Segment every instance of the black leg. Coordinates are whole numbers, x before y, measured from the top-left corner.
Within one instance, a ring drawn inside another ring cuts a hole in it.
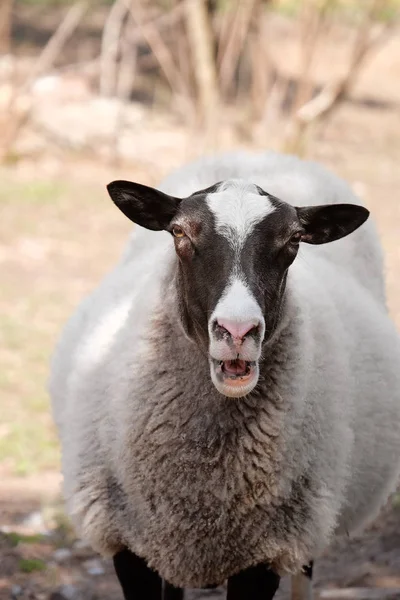
[[[313,571],[314,561],[309,561],[311,562],[307,565],[303,566],[303,567],[302,571],[305,576],[311,580],[312,580],[313,575]]]
[[[176,588],[164,580],[163,593],[163,600],[183,600],[184,598],[184,590],[181,588]]]
[[[183,600],[184,595],[184,591],[162,580],[158,574],[147,566],[145,560],[139,557],[127,549],[125,549],[114,556],[113,560],[116,573],[119,581],[122,588],[125,600]]]
[[[118,579],[122,588],[125,600],[161,600],[162,588],[162,581],[158,574],[149,568],[144,560],[126,549],[116,554],[113,559],[114,566]]]
[[[228,579],[227,600],[272,600],[279,586],[280,581],[280,577],[266,565],[257,565],[257,566],[249,568],[233,576]]]

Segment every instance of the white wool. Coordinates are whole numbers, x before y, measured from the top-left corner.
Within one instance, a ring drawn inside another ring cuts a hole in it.
[[[312,508],[316,530],[321,536],[314,549],[317,554],[329,542],[332,528],[340,532],[353,532],[365,526],[376,514],[396,485],[400,468],[400,349],[398,336],[387,314],[385,298],[381,247],[373,222],[370,218],[359,230],[343,239],[323,246],[303,245],[288,277],[288,294],[302,316],[304,333],[300,364],[293,365],[291,384],[294,390],[291,409],[284,426],[287,444],[285,470],[281,474],[281,489],[307,464],[315,464],[312,476],[318,484],[319,496]],[[129,457],[121,446],[121,432],[144,412],[146,400],[136,388],[135,375],[146,362],[146,350],[141,347],[141,335],[160,301],[160,279],[174,259],[173,243],[168,234],[135,228],[123,257],[113,271],[81,305],[66,326],[54,355],[50,385],[54,413],[62,441],[65,488],[69,509],[82,533],[100,552],[113,554],[123,542],[114,511],[101,500],[107,477],[112,469],[120,479],[128,470]],[[234,178],[255,184],[284,201],[298,206],[338,203],[361,203],[344,182],[318,165],[289,156],[271,153],[255,155],[239,152],[206,158],[185,166],[169,176],[159,187],[164,192],[183,197],[221,181]],[[253,223],[266,211],[265,205],[260,211],[253,209]],[[337,457],[351,475],[339,472]],[[302,545],[302,540],[293,540],[293,552]],[[139,504],[133,508],[140,524],[141,520]]]

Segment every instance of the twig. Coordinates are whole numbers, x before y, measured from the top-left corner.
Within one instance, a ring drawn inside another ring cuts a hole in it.
[[[292,106],[292,116],[308,101],[311,95],[312,87],[310,84],[310,75],[317,47],[323,28],[326,23],[326,13],[331,0],[325,0],[320,9],[313,6],[312,0],[308,0],[303,7],[303,16],[301,19],[302,29],[301,36],[302,40],[301,45],[301,63],[300,74],[294,100]]]
[[[245,43],[250,24],[254,6],[254,0],[248,0],[245,2],[239,2],[233,25],[224,50],[221,56],[221,60],[219,68],[219,72],[221,91],[226,94],[229,90],[232,84],[235,71],[237,67],[240,56]]]
[[[366,60],[370,56],[373,51],[377,51],[380,45],[387,40],[393,28],[385,27],[379,34],[372,38],[370,36],[370,32],[362,35],[358,35],[350,64],[346,74],[342,77],[333,82],[326,84],[318,95],[304,105],[298,110],[297,117],[302,122],[308,123],[327,114],[348,94],[350,89],[354,84],[359,73]]]
[[[177,24],[177,31],[176,35],[178,68],[185,82],[186,88],[191,91],[193,89],[194,77],[191,61],[190,51],[186,31],[183,20]]]
[[[21,104],[18,99],[29,93],[32,85],[36,78],[53,65],[62,48],[79,23],[88,6],[88,2],[79,0],[70,8],[62,21],[40,54],[29,76],[20,88],[16,89],[10,100],[8,126],[5,130],[2,145],[0,149],[0,163],[4,161],[17,137],[20,130],[29,117],[31,106],[29,100],[23,109],[16,110],[15,107]]]
[[[129,99],[133,86],[134,79],[136,74],[137,65],[138,49],[136,44],[132,45],[129,38],[130,29],[132,24],[132,18],[129,13],[123,32],[121,42],[121,59],[117,78],[116,93],[120,101],[118,105],[113,135],[113,139],[111,143],[111,161],[114,166],[118,166],[120,159],[120,144],[119,146],[120,135],[125,123],[125,113],[126,103]]]
[[[220,18],[220,22],[216,21],[217,28],[216,33],[218,39],[217,46],[217,55],[216,62],[218,66],[220,66],[223,55],[226,49],[232,25],[232,22],[235,17],[235,15],[232,19],[232,15],[230,11],[225,11]],[[238,5],[236,5],[236,13],[238,9]]]
[[[219,101],[216,67],[213,52],[213,36],[208,13],[204,0],[187,0],[186,5],[186,23],[193,64],[192,64],[195,74],[200,113],[205,125],[214,129],[214,125],[213,121],[217,112]]]
[[[82,18],[88,7],[89,2],[80,0],[69,9],[64,18],[42,51],[37,60],[29,77],[24,85],[24,90],[28,89],[36,78],[44,72],[51,68],[66,42],[75,30]]]
[[[135,78],[137,65],[138,49],[136,44],[132,44],[130,33],[133,22],[131,15],[129,13],[128,19],[124,28],[121,41],[121,59],[117,79],[117,97],[124,101],[128,100],[133,87],[133,83]]]
[[[12,10],[13,0],[3,0],[0,4],[0,54],[6,54],[10,52],[11,40],[11,32]]]
[[[192,116],[193,112],[193,107],[190,102],[190,94],[180,73],[174,62],[172,55],[166,44],[164,42],[154,22],[150,22],[144,23],[143,14],[143,9],[140,0],[135,0],[129,8],[132,17],[136,24],[140,29],[143,36],[157,59],[164,74],[173,92],[183,101],[186,114]]]
[[[268,34],[265,17],[265,5],[260,0],[256,0],[249,35],[249,49],[251,65],[251,93],[253,109],[253,117],[255,121],[259,121],[262,117],[264,113],[268,97],[272,87],[271,81],[274,70],[273,62],[267,44]]]
[[[104,26],[101,45],[100,64],[100,94],[104,96],[111,96],[114,94],[117,76],[117,66],[119,43],[124,19],[129,10],[129,6],[125,0],[116,0],[110,10]]]
[[[125,51],[125,58],[120,58],[127,66],[127,43],[129,42],[134,58],[132,59],[136,64],[137,54],[137,49],[133,49],[144,38],[146,33],[145,29],[155,27],[159,30],[170,27],[181,18],[184,7],[182,3],[166,14],[161,15],[147,23],[136,27],[131,13],[131,9],[133,0],[117,0],[110,10],[103,32],[100,57],[100,94],[109,97],[116,93],[119,95],[118,89],[120,89],[121,79],[118,75],[118,67],[119,53],[123,54]],[[122,33],[123,27],[123,23],[128,13],[129,15],[128,23],[124,33]],[[125,37],[124,48],[120,48],[121,37]],[[126,74],[126,68],[123,69]]]
[[[373,25],[379,10],[384,4],[385,0],[373,0],[366,14],[362,25],[358,28],[347,71],[345,75],[325,85],[317,96],[299,108],[292,121],[288,136],[285,141],[285,151],[298,152],[306,130],[312,123],[327,117],[341,102],[354,84],[366,60],[383,42],[387,40],[394,28],[394,23],[382,27],[378,34],[372,35]]]
[[[140,42],[144,37],[146,40],[146,29],[150,28],[152,30],[155,26],[158,31],[172,27],[180,21],[185,11],[186,0],[182,0],[166,14],[162,14],[155,18],[144,23],[142,23],[134,29],[131,28],[130,40],[132,44]]]

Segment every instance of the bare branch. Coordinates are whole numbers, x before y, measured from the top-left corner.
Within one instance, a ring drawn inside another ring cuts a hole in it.
[[[298,152],[300,148],[304,134],[309,125],[325,117],[335,109],[349,92],[354,85],[367,59],[389,38],[395,27],[394,23],[378,26],[375,21],[379,12],[387,0],[372,0],[361,24],[357,31],[346,74],[332,82],[327,83],[316,97],[307,102],[297,110],[292,122],[285,144],[285,151]],[[378,28],[378,33],[373,32]]]
[[[53,65],[56,59],[67,41],[75,30],[81,20],[89,5],[88,1],[80,0],[69,9],[64,18],[40,54],[28,79],[25,84],[25,89],[29,87],[36,78],[44,72],[49,70]]]
[[[117,75],[117,69],[118,53],[121,34],[124,19],[129,10],[126,0],[116,0],[109,12],[103,31],[101,47],[100,64],[100,94],[106,96],[112,96],[115,90]]]
[[[191,61],[189,42],[184,21],[182,20],[177,24],[176,31],[177,56],[178,68],[185,83],[186,88],[191,91],[193,89],[194,77]],[[184,6],[184,2],[180,6]]]
[[[370,57],[373,51],[377,51],[380,45],[390,37],[390,33],[393,29],[387,27],[371,39],[369,31],[362,36],[358,36],[347,73],[342,77],[333,82],[326,84],[319,94],[300,108],[297,114],[297,118],[301,121],[306,122],[310,122],[332,111],[335,106],[349,93],[351,87],[354,86],[356,79],[365,63],[366,59]]]
[[[263,118],[268,97],[272,90],[273,73],[276,71],[267,44],[268,39],[267,22],[265,15],[265,5],[260,0],[256,0],[249,33],[249,48],[251,72],[251,94],[253,109],[253,116],[256,121]]]
[[[10,52],[11,40],[11,34],[12,12],[13,0],[3,0],[0,4],[0,54],[6,54]]]
[[[0,164],[9,152],[16,139],[21,128],[29,118],[31,103],[27,97],[33,83],[37,77],[47,70],[51,68],[64,45],[78,25],[88,6],[88,2],[82,1],[78,1],[69,9],[64,18],[53,35],[48,42],[39,56],[28,78],[20,88],[15,89],[14,93],[10,99],[8,124],[4,131],[2,145],[0,149]]]
[[[221,89],[223,93],[227,93],[232,85],[233,78],[238,64],[239,59],[245,43],[253,12],[255,0],[248,0],[245,2],[238,2],[236,15],[226,43],[226,46],[221,54],[221,59],[219,69],[219,74]]]
[[[132,16],[129,14],[127,22],[123,30],[121,38],[121,59],[117,79],[117,96],[122,100],[128,100],[132,90],[137,68],[138,49],[136,44],[132,44],[130,33],[133,22]]]
[[[143,9],[140,0],[134,0],[129,9],[133,19],[136,24],[140,29],[143,36],[147,42],[158,61],[167,80],[172,90],[184,104],[187,115],[193,113],[193,108],[190,102],[190,93],[185,84],[184,80],[174,62],[172,54],[162,38],[154,22],[150,22],[144,23]]]
[[[160,33],[164,28],[165,30],[173,26],[179,22],[184,14],[186,0],[182,0],[167,13],[161,15],[140,25],[135,28],[131,28],[130,40],[132,44],[137,43],[146,38],[146,29],[150,28],[151,32],[156,27]]]
[[[213,52],[213,39],[206,6],[204,0],[187,0],[186,5],[186,22],[193,63],[193,67],[196,79],[199,103],[202,118],[209,124],[215,114],[219,99],[216,67]]]
[[[301,64],[298,85],[293,104],[292,112],[293,116],[309,99],[312,93],[312,85],[310,79],[313,63],[319,40],[326,26],[326,13],[331,0],[325,0],[320,8],[315,8],[314,4],[312,0],[308,0],[303,6],[301,21],[301,45],[300,54]]]
[[[109,97],[115,94],[121,98],[121,85],[128,86],[127,79],[133,80],[133,75],[129,76],[129,60],[136,65],[137,59],[137,44],[145,38],[146,33],[145,29],[157,27],[158,30],[171,26],[180,19],[183,12],[183,4],[178,6],[168,13],[160,16],[146,24],[140,26],[136,26],[131,13],[131,9],[133,0],[116,0],[109,12],[103,31],[100,59],[100,94]],[[124,29],[124,23],[127,13],[129,17]],[[123,64],[118,68],[119,58]],[[123,78],[126,84],[121,83]],[[125,90],[122,95],[127,95]],[[131,59],[128,57],[131,52]]]

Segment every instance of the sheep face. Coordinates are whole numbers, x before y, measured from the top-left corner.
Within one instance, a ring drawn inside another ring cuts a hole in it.
[[[289,267],[295,259],[301,242],[320,244],[338,239],[352,232],[365,221],[369,213],[365,208],[354,205],[329,205],[296,208],[274,197],[255,185],[239,180],[230,180],[197,192],[184,199],[175,198],[148,187],[123,181],[114,182],[107,187],[111,197],[124,214],[136,223],[153,230],[165,229],[172,234],[178,260],[175,282],[181,321],[187,336],[201,347],[209,361],[211,379],[219,392],[226,396],[236,398],[249,394],[257,384],[262,347],[273,335],[279,323]]]
[[[268,195],[254,185],[236,181],[229,181],[210,188],[183,201],[171,223],[171,229],[179,262],[177,285],[183,322],[187,334],[198,342],[208,354],[211,378],[217,390],[228,397],[241,397],[249,393],[257,383],[262,345],[274,332],[279,321],[280,310],[285,288],[287,270],[297,254],[302,229],[295,208]]]

